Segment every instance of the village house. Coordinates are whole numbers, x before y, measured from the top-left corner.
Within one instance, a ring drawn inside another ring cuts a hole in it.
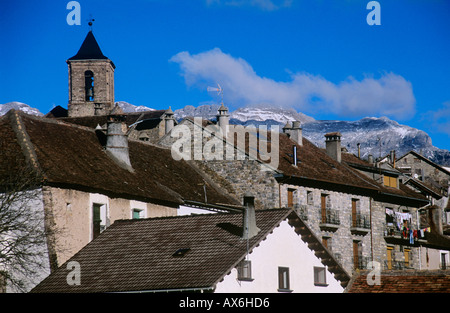
[[[222,104],[217,116],[217,123],[194,118],[186,118],[178,123],[174,130],[161,138],[159,144],[177,150],[181,149],[185,158],[195,161],[201,169],[217,182],[229,193],[240,197],[248,191],[256,196],[256,208],[261,209],[280,207],[295,208],[309,226],[341,263],[348,273],[367,268],[371,265],[371,261],[379,262],[382,267],[388,269],[424,268],[424,261],[427,256],[420,250],[435,251],[443,249],[448,251],[448,247],[437,247],[427,243],[426,236],[430,229],[420,224],[419,209],[424,208],[432,202],[428,194],[406,185],[402,180],[402,173],[389,165],[371,163],[341,149],[339,133],[325,134],[326,149],[319,149],[302,136],[302,130],[299,123],[287,124],[276,138],[277,146],[271,140],[272,132],[262,133],[256,128],[239,129],[229,124],[227,108]],[[278,165],[274,168],[260,156],[273,156],[276,149]],[[252,157],[249,143],[253,135],[257,144],[252,148],[258,153]],[[189,133],[189,145],[176,145],[183,140],[183,133]],[[265,138],[269,149],[263,152],[258,144]],[[246,138],[246,144],[239,147],[238,138]],[[223,137],[226,129],[232,130]],[[402,232],[404,224],[407,230]]]
[[[254,210],[253,204],[254,198],[248,194],[244,199],[243,211],[239,213],[220,213],[117,221],[90,244],[86,246],[32,290],[33,293],[50,292],[141,292],[204,292],[227,293],[301,293],[343,292],[350,278],[327,250],[292,209],[280,209]],[[73,277],[74,284],[67,284],[67,277],[71,275],[71,264],[79,264],[80,273],[79,282]]]

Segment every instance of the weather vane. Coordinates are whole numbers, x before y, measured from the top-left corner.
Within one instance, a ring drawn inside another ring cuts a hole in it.
[[[88,24],[90,28],[90,31],[92,31],[92,27],[93,23],[95,20],[96,19],[92,18],[92,14],[90,14],[90,17],[88,21]]]
[[[222,100],[221,104],[223,104],[223,88],[218,84],[216,85],[219,87],[207,87],[207,90],[208,92],[215,91],[221,96],[221,100]]]

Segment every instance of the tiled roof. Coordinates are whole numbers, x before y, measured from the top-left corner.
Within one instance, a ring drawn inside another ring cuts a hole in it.
[[[258,234],[249,240],[247,249],[247,241],[241,239],[243,215],[239,213],[222,213],[145,219],[139,220],[123,220],[117,221],[100,235],[71,258],[68,262],[76,261],[80,264],[81,274],[81,285],[67,285],[66,277],[68,273],[67,264],[63,265],[32,290],[32,292],[105,292],[214,288],[237,264],[263,240],[284,220],[288,219],[294,226],[293,230],[297,231],[298,224],[297,215],[289,209],[256,210],[256,223],[260,230]],[[185,254],[179,256],[173,255],[180,249],[184,249]],[[313,248],[317,251],[324,249],[320,243]],[[349,277],[344,275],[348,282]]]
[[[155,110],[153,111],[135,112],[126,114],[125,123],[129,126],[137,122],[141,121],[141,123],[149,123],[149,121],[156,121],[152,128],[159,124],[161,118],[165,112],[164,110]],[[97,116],[69,117],[60,117],[59,120],[65,122],[87,127],[94,128],[98,125],[102,126],[106,124],[107,120],[107,115],[99,115]],[[138,124],[135,126],[139,127]]]
[[[450,293],[450,270],[404,270],[400,271],[389,270],[380,272],[379,281],[380,284],[376,284],[375,276],[371,276],[375,273],[363,272],[354,276],[347,287],[345,292],[352,293]],[[369,280],[367,279],[367,275],[369,275]]]
[[[342,153],[343,159],[341,163],[330,157],[324,150],[319,148],[304,137],[302,139],[302,146],[295,142],[284,133],[279,133],[279,146],[273,149],[279,149],[279,162],[278,166],[275,170],[282,175],[280,182],[316,186],[325,189],[352,192],[358,194],[362,192],[374,196],[381,197],[385,200],[406,202],[416,205],[423,205],[428,204],[427,198],[400,183],[400,188],[386,187],[361,173],[347,164],[350,157],[352,161],[364,163],[356,157],[352,158],[349,153]],[[256,135],[256,128],[254,134],[257,141],[256,146],[260,148],[259,139],[267,137],[267,151],[272,151],[272,133],[268,131],[262,135]],[[229,134],[228,142],[238,146],[237,136],[241,134],[239,128]],[[294,165],[293,148],[294,144],[296,146],[297,156],[297,166]],[[245,144],[245,152],[249,155],[249,137],[246,137]],[[265,159],[261,157],[259,149],[256,158],[264,164],[271,161],[261,161]],[[202,124],[197,126],[205,127],[213,123],[202,119]],[[192,118],[186,118],[185,120],[195,123]],[[244,130],[240,130],[248,133],[249,129],[248,127]],[[234,139],[230,137],[233,133]]]
[[[238,201],[223,192],[194,166],[184,161],[176,161],[172,158],[170,149],[166,149],[137,141],[129,140],[129,151],[134,173],[121,168],[106,154],[94,129],[66,123],[57,120],[31,116],[17,111],[11,111],[1,119],[0,140],[9,146],[7,151],[13,156],[2,155],[2,170],[5,175],[12,171],[13,166],[21,166],[25,160],[33,163],[35,168],[43,178],[45,184],[65,188],[69,188],[93,192],[97,192],[113,196],[159,203],[176,206],[187,200],[203,202],[205,198],[203,185],[206,184],[206,190],[208,202],[218,204],[229,204],[240,205]]]

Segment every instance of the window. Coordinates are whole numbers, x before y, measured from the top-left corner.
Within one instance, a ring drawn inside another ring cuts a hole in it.
[[[132,218],[134,219],[138,219],[146,217],[144,215],[144,211],[140,209],[133,209],[132,212]]]
[[[296,190],[292,189],[288,189],[288,202],[287,207],[292,208],[294,207],[294,191]]]
[[[310,205],[314,205],[313,196],[313,192],[311,191],[307,191],[307,204]]]
[[[358,199],[352,199],[352,225],[353,227],[357,227],[358,225],[358,216],[360,215],[359,210],[360,212],[360,203]]]
[[[405,248],[403,252],[404,252],[404,263],[405,267],[410,267],[410,253],[411,249]]]
[[[330,198],[329,195],[325,194],[321,194],[321,209],[322,219],[322,223],[326,223],[327,221],[327,208],[328,210],[331,206]]]
[[[326,279],[326,271],[325,267],[314,267],[314,285],[317,286],[327,286]]]
[[[387,248],[387,263],[386,265],[388,270],[391,270],[393,267],[393,247],[389,246]]]
[[[332,251],[332,238],[330,237],[322,237],[322,243],[328,250]]]
[[[85,100],[88,101],[94,101],[94,75],[92,71],[89,70],[85,72]]]
[[[397,178],[393,176],[385,175],[384,174],[383,181],[385,186],[397,188]]]
[[[105,230],[107,226],[106,205],[102,204],[94,203],[92,208],[93,210],[93,239],[95,239],[99,234]]]
[[[251,261],[249,260],[243,260],[238,264],[237,268],[238,276],[238,280],[252,281],[251,268]]]
[[[362,260],[362,242],[360,241],[353,241],[353,253],[354,269],[358,269],[361,268],[360,263]]]
[[[441,252],[441,262],[440,266],[441,270],[444,270],[448,269],[448,254],[449,256],[448,252]]]
[[[289,268],[287,267],[279,267],[278,270],[278,276],[279,286],[278,291],[291,291],[290,289],[289,272]]]

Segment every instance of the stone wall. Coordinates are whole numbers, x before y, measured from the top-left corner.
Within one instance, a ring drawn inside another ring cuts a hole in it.
[[[81,116],[104,115],[108,113],[114,107],[114,68],[110,60],[73,60],[68,61],[69,73],[69,94],[68,113],[69,117]],[[86,101],[85,88],[85,72],[89,70],[94,73],[94,101]]]

